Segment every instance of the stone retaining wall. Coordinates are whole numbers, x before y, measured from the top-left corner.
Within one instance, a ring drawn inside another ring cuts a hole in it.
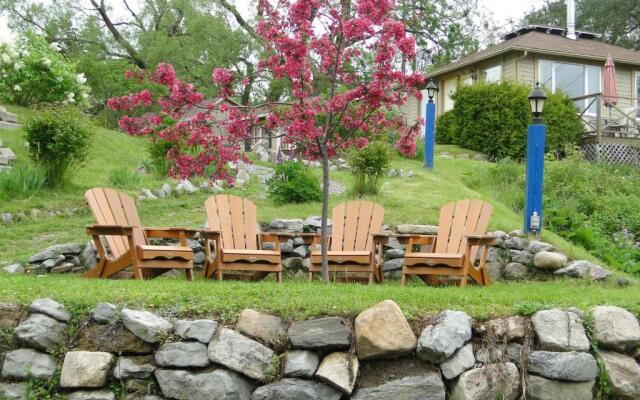
[[[0,304],[0,316],[2,363],[0,386],[0,398],[15,399],[65,398],[77,400],[132,399],[234,400],[379,399],[462,399],[552,399],[575,400],[596,398],[594,394],[604,387],[612,399],[640,399],[640,325],[636,316],[621,308],[607,306],[595,307],[585,314],[573,309],[540,310],[531,317],[516,316],[485,321],[473,321],[465,312],[448,310],[424,322],[414,321],[410,324],[396,303],[388,299],[362,312],[355,318],[327,317],[291,322],[250,309],[241,312],[235,324],[226,326],[216,320],[168,318],[146,311],[119,308],[109,303],[98,304],[89,315],[71,315],[65,306],[50,299],[38,299],[27,307],[6,303]]]

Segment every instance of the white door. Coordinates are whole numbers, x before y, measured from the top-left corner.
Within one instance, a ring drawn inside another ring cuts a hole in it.
[[[444,101],[443,108],[444,112],[450,111],[454,106],[454,100],[450,97],[456,92],[457,82],[457,78],[455,77],[444,81]]]

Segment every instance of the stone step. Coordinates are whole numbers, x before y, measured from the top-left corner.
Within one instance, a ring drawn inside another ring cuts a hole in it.
[[[11,130],[19,129],[22,126],[18,124],[10,122],[2,121],[0,119],[0,129]]]

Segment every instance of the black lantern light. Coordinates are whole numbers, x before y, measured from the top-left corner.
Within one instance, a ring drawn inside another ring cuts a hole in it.
[[[532,90],[528,97],[530,102],[531,110],[534,117],[534,123],[541,123],[541,117],[543,110],[545,101],[547,97],[544,91],[540,86],[538,81],[535,86]]]
[[[433,102],[433,99],[435,95],[438,91],[438,88],[435,82],[434,82],[432,78],[427,85],[426,88],[429,100],[429,102]]]

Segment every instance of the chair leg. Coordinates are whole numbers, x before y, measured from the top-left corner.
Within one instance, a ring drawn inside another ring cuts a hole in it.
[[[407,280],[407,274],[403,273],[402,272],[401,281],[401,286],[406,286]]]
[[[308,283],[311,283],[313,280],[313,272],[309,271],[308,274]]]
[[[215,272],[216,278],[218,281],[222,281],[223,279],[222,267],[222,263],[219,263],[217,267],[218,267],[216,271]]]
[[[193,281],[193,272],[191,268],[187,268],[189,269],[185,269],[185,272],[187,281]]]
[[[283,274],[282,272],[278,272],[277,275],[277,282],[279,283],[283,283]]]
[[[374,282],[374,274],[372,271],[369,275],[368,282],[368,284],[373,284]]]

